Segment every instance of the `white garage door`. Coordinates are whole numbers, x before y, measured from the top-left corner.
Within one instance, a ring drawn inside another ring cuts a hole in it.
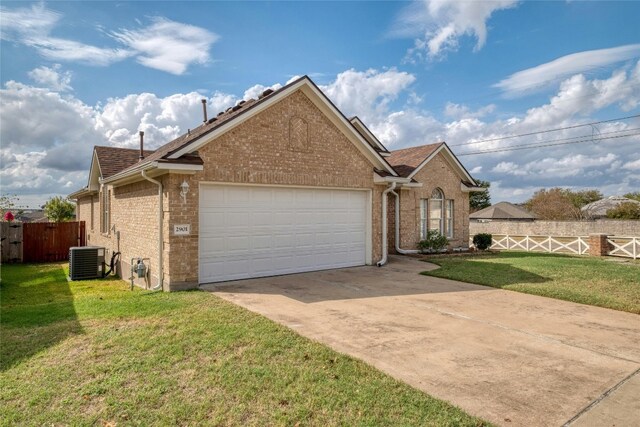
[[[308,189],[279,187],[202,185],[200,189],[199,240],[199,282],[205,283],[363,265],[366,259],[367,192],[326,189]]]

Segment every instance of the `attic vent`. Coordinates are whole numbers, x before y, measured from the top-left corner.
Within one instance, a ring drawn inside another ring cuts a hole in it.
[[[303,152],[308,151],[309,140],[308,139],[308,126],[307,122],[303,119],[299,117],[291,117],[289,124],[289,149],[292,151],[299,151]]]
[[[264,96],[262,97],[267,96],[274,92],[273,89],[269,89],[265,90],[262,94]]]
[[[242,105],[246,102],[245,100],[241,100],[237,105],[241,106]]]
[[[219,112],[217,116],[220,116],[224,114],[224,112]]]
[[[209,119],[207,122],[207,124],[210,124],[216,121],[217,121],[217,117],[216,117]]]
[[[237,105],[233,107],[232,106],[232,111],[236,111],[242,108],[241,105]]]

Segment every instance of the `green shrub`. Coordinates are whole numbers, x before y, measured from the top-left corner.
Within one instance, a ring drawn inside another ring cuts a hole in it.
[[[423,252],[438,252],[445,248],[448,243],[448,239],[435,230],[428,230],[427,235],[425,239],[420,241],[417,246]]]
[[[489,248],[491,246],[492,242],[492,234],[486,233],[480,233],[473,236],[473,243],[476,248],[480,250],[485,250]]]

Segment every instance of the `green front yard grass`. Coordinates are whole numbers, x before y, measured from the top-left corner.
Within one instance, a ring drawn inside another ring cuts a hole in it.
[[[67,282],[63,264],[42,265],[2,265],[1,302],[0,424],[8,425],[398,425],[479,426],[488,424],[390,377],[362,362],[331,350],[265,318],[234,305],[206,292],[156,293],[139,290],[130,291],[127,283],[116,279],[75,282]]]
[[[526,252],[504,251],[496,254],[488,254],[484,256],[455,256],[426,258],[426,260],[442,267],[423,274],[559,299],[640,314],[640,264],[632,262],[622,263],[598,258]]]

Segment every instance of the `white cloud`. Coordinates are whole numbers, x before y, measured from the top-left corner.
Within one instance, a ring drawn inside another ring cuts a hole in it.
[[[260,94],[261,95],[265,90],[270,89],[275,90],[279,89],[283,86],[278,83],[270,86],[266,86],[259,84],[254,85],[245,91],[243,95],[243,100],[248,100],[252,98],[257,100]]]
[[[374,121],[385,115],[391,102],[393,101],[415,81],[414,75],[392,68],[385,71],[380,71],[372,69],[362,72],[351,69],[338,74],[334,82],[320,87],[329,98],[338,105],[341,110],[348,116],[357,115],[366,122]]]
[[[584,127],[520,138],[487,141],[471,145],[458,145],[483,140],[596,121],[589,115],[605,108],[625,109],[636,104],[640,90],[639,69],[637,65],[633,70],[620,69],[613,72],[610,78],[590,80],[581,75],[569,77],[562,83],[559,91],[547,104],[530,109],[522,115],[512,115],[489,121],[488,117],[497,112],[497,107],[492,105],[473,110],[466,106],[452,103],[445,106],[446,120],[438,119],[430,112],[413,103],[410,84],[396,85],[392,93],[393,102],[368,93],[365,86],[368,80],[361,73],[350,70],[337,76],[335,80],[322,88],[345,114],[356,114],[364,118],[366,124],[390,150],[446,140],[457,154],[495,148],[507,148],[513,145],[542,143],[546,141],[593,134],[606,136],[617,135],[610,133],[640,127],[640,119],[603,123],[595,129]],[[487,155],[474,155],[460,157],[464,164],[477,178],[502,183],[496,193],[506,200],[521,201],[541,187],[562,186],[576,188],[602,188],[606,195],[610,189],[631,191],[636,183],[628,171],[637,164],[631,163],[624,169],[622,159],[635,159],[640,136],[529,150],[500,152]],[[383,72],[371,71],[369,78],[375,78]]]
[[[149,93],[133,94],[125,97],[109,99],[102,105],[90,106],[71,95],[65,95],[47,88],[34,87],[9,80],[0,91],[0,138],[2,145],[0,152],[2,192],[19,194],[21,202],[37,206],[53,195],[65,195],[86,184],[86,176],[93,145],[106,145],[126,147],[136,147],[138,143],[137,130],[144,130],[146,146],[152,150],[202,123],[201,94],[195,92],[171,95],[163,98]],[[238,97],[216,91],[208,100],[208,107],[212,114],[233,105]]]
[[[121,42],[135,53],[137,61],[145,66],[178,75],[183,74],[191,64],[205,64],[210,61],[209,48],[219,37],[206,29],[173,21],[160,17],[154,17],[150,26],[134,30],[124,29],[112,33],[113,37]]]
[[[43,4],[37,4],[29,8],[19,8],[11,9],[4,7],[0,9],[2,32],[2,39],[21,43],[35,49],[45,58],[56,61],[70,61],[99,66],[105,66],[131,56],[133,52],[118,48],[102,48],[67,39],[53,37],[50,34],[62,18],[61,14],[46,8]]]
[[[206,29],[173,21],[160,17],[151,18],[150,26],[134,29],[121,29],[108,34],[122,46],[102,47],[87,44],[74,40],[52,36],[52,32],[62,21],[63,15],[47,8],[41,3],[28,8],[1,8],[1,33],[2,39],[20,43],[35,49],[42,56],[53,61],[75,62],[95,66],[107,66],[133,56],[143,66],[178,75],[185,73],[190,65],[197,64],[201,65],[210,62],[210,48],[219,37]]]
[[[43,4],[39,3],[34,5],[30,8],[21,8],[11,9],[4,7],[0,7],[0,36],[3,40],[14,41],[35,39],[49,33],[61,18],[60,14],[45,8]]]
[[[71,71],[62,71],[60,64],[55,64],[51,67],[42,66],[31,70],[27,75],[38,84],[51,90],[60,92],[73,90],[70,84],[71,82]]]
[[[638,61],[633,70],[627,72],[623,69],[615,70],[609,79],[597,79],[589,80],[582,74],[575,75],[561,82],[559,92],[551,99],[549,103],[542,106],[529,109],[522,123],[524,125],[533,125],[541,127],[558,124],[570,118],[594,112],[615,104],[618,104],[623,111],[629,111],[640,105],[640,61]]]
[[[458,49],[458,40],[464,36],[476,37],[476,45],[474,50],[478,50],[484,46],[487,36],[487,22],[495,11],[511,8],[517,6],[518,0],[473,1],[444,0],[426,0],[413,3],[403,9],[392,26],[389,35],[395,37],[417,37],[414,42],[414,47],[408,51],[407,59],[411,61],[418,59],[433,59],[443,55],[446,51],[454,51]]]
[[[448,101],[445,107],[444,114],[449,117],[457,119],[470,118],[480,118],[485,116],[494,112],[496,108],[496,104],[490,104],[482,107],[475,111],[473,111],[467,106],[454,103]]]
[[[75,62],[93,66],[107,66],[125,59],[133,55],[133,51],[119,48],[103,48],[94,46],[71,40],[51,37],[47,37],[25,43],[32,47],[36,48],[41,55],[49,60]]]
[[[640,57],[640,44],[632,44],[611,48],[579,52],[564,56],[551,61],[513,74],[493,86],[502,89],[507,96],[515,96],[542,88],[557,82],[561,79],[574,74],[582,73],[618,63],[622,61]]]
[[[624,169],[631,170],[635,170],[640,171],[640,158],[639,158],[636,160],[627,162],[622,165],[623,170]]]
[[[137,130],[145,130],[146,147],[155,148],[201,123],[201,94],[195,91],[162,97],[152,93],[142,93],[109,99],[95,106],[87,105],[72,95],[9,81],[0,92],[0,130],[3,191],[19,193],[43,201],[52,194],[69,193],[64,186],[71,181],[74,188],[84,185],[91,149],[94,144],[128,147],[136,147],[138,143]],[[637,91],[619,93],[624,82],[636,81],[640,67],[633,70],[617,70],[609,79],[594,80],[573,76],[566,79],[557,95],[546,104],[519,115],[491,117],[499,112],[486,107],[474,111],[463,105],[449,104],[450,115],[443,120],[414,102],[412,88],[416,76],[396,70],[344,71],[322,88],[346,115],[358,114],[387,147],[395,149],[445,140],[458,153],[573,137],[591,133],[591,128],[581,128],[521,138],[458,146],[463,143],[594,121],[590,114],[604,108],[618,109],[637,101]],[[601,188],[606,195],[634,190],[640,186],[637,151],[640,136],[621,139],[520,151],[460,157],[464,164],[476,177],[493,182],[492,196],[520,202],[540,187],[563,186],[577,188]],[[222,92],[215,92],[208,97],[209,117],[235,104],[242,97]],[[640,119],[600,124],[597,129],[603,134],[640,127]],[[272,86],[256,85],[244,92],[243,96],[251,96]],[[38,175],[38,180],[26,183],[29,170]],[[575,100],[568,93],[585,97]]]

